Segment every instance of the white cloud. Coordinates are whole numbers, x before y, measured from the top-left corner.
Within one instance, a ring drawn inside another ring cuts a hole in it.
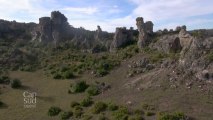
[[[91,15],[98,12],[98,8],[94,7],[69,7],[61,9],[69,12],[74,12],[86,14]]]
[[[181,18],[185,17],[196,16],[200,15],[213,13],[213,9],[212,4],[213,6],[213,1],[209,0],[168,0],[129,0],[131,1],[137,5],[136,10],[135,8],[132,14],[134,16],[142,16],[146,19],[156,20],[176,18]]]

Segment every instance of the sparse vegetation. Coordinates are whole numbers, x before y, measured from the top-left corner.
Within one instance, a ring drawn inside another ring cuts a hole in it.
[[[140,115],[135,115],[130,117],[129,116],[128,120],[146,120]]]
[[[117,120],[128,120],[128,113],[129,113],[127,108],[125,107],[119,107],[119,109],[113,113],[113,118]]]
[[[62,110],[58,107],[53,106],[49,108],[48,113],[49,116],[54,116],[58,115],[61,111]]]
[[[72,101],[70,106],[73,108],[80,105],[78,102],[73,101],[73,103]]]
[[[213,61],[213,52],[209,52],[207,55],[207,59],[210,61]]]
[[[152,116],[156,114],[154,112],[146,111],[145,114],[147,116]]]
[[[61,118],[61,120],[66,120],[70,118],[73,114],[70,110],[69,112],[62,112],[60,116]]]
[[[77,106],[74,108],[73,115],[77,118],[81,117],[83,113],[83,109],[79,106]]]
[[[101,114],[100,116],[99,114],[98,120],[109,120],[105,115]]]
[[[112,103],[110,103],[106,106],[108,106],[108,110],[113,111],[117,110],[118,108],[118,106]]]
[[[10,78],[7,76],[0,76],[0,84],[9,84],[10,82]]]
[[[180,112],[175,112],[177,113],[170,113],[172,114],[164,113],[159,113],[158,116],[158,120],[186,120],[186,115],[185,117],[184,113]]]

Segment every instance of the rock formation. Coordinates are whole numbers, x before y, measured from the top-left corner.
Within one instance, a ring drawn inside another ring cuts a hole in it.
[[[39,19],[39,31],[36,31],[36,35],[35,33],[36,37],[34,38],[39,38],[39,41],[44,43],[48,43],[53,41],[52,30],[51,21],[50,17],[43,17]],[[40,36],[40,37],[37,36],[41,35]]]
[[[139,33],[138,47],[141,48],[145,47],[146,46],[147,46],[150,41],[149,38],[149,34],[152,34],[153,32],[153,23],[150,21],[149,21],[145,23],[144,22],[143,18],[142,17],[138,17],[136,20],[136,23]]]
[[[67,21],[67,18],[62,14],[58,11],[54,11],[51,13],[51,17],[43,17],[39,19],[38,31],[35,31],[34,34],[35,35],[33,40],[37,40],[35,39],[39,38],[38,40],[43,43],[47,44],[48,43],[52,43],[56,44],[60,42],[61,41],[69,39],[69,34],[68,34],[71,30],[71,28]]]
[[[124,46],[131,42],[133,40],[132,37],[132,33],[131,35],[132,31],[131,33],[132,30],[127,30],[126,27],[118,27],[117,29],[116,27],[116,32],[115,32],[113,40],[110,47],[110,51],[112,51],[116,50],[116,49]]]

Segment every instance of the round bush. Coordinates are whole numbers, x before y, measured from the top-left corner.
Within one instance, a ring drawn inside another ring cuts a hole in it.
[[[13,81],[12,79],[11,87],[14,88],[20,88],[22,85],[21,81],[18,79],[14,79]]]
[[[86,107],[87,107],[93,104],[93,102],[91,98],[89,97],[87,98],[82,100],[80,104],[81,106]]]
[[[99,114],[101,112],[106,110],[107,106],[105,103],[101,102],[97,102],[92,109],[92,112],[95,114]]]
[[[75,93],[80,93],[85,91],[88,87],[88,86],[85,81],[82,81],[78,82],[76,84],[72,85],[72,86],[71,89],[72,87],[72,92]]]
[[[54,116],[58,115],[61,111],[62,110],[58,107],[53,106],[49,108],[48,113],[49,116]]]
[[[61,120],[66,120],[70,118],[73,114],[70,110],[69,112],[63,112],[61,115]]]
[[[118,108],[118,106],[112,103],[109,103],[108,106],[108,110],[113,111],[117,110]]]
[[[94,96],[99,94],[99,90],[97,86],[91,86],[87,89],[87,92],[90,96]]]
[[[80,105],[78,102],[73,101],[73,103],[72,101],[70,106],[73,108]]]
[[[63,75],[65,79],[71,79],[75,77],[72,71],[69,70],[69,71],[64,72],[64,75]]]

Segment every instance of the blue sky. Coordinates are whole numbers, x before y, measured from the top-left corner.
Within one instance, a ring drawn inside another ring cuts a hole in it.
[[[140,16],[144,18],[145,21],[153,21],[155,30],[167,28],[169,29],[181,25],[186,25],[189,30],[193,29],[208,28],[208,29],[213,28],[213,0],[0,0],[0,19],[13,20],[20,22],[34,22],[38,23],[38,19],[43,16],[50,16],[50,12],[54,10],[59,10],[68,17],[69,23],[75,27],[83,27],[90,30],[95,30],[99,24],[103,30],[107,31],[114,32],[116,27],[135,27],[135,19]]]

